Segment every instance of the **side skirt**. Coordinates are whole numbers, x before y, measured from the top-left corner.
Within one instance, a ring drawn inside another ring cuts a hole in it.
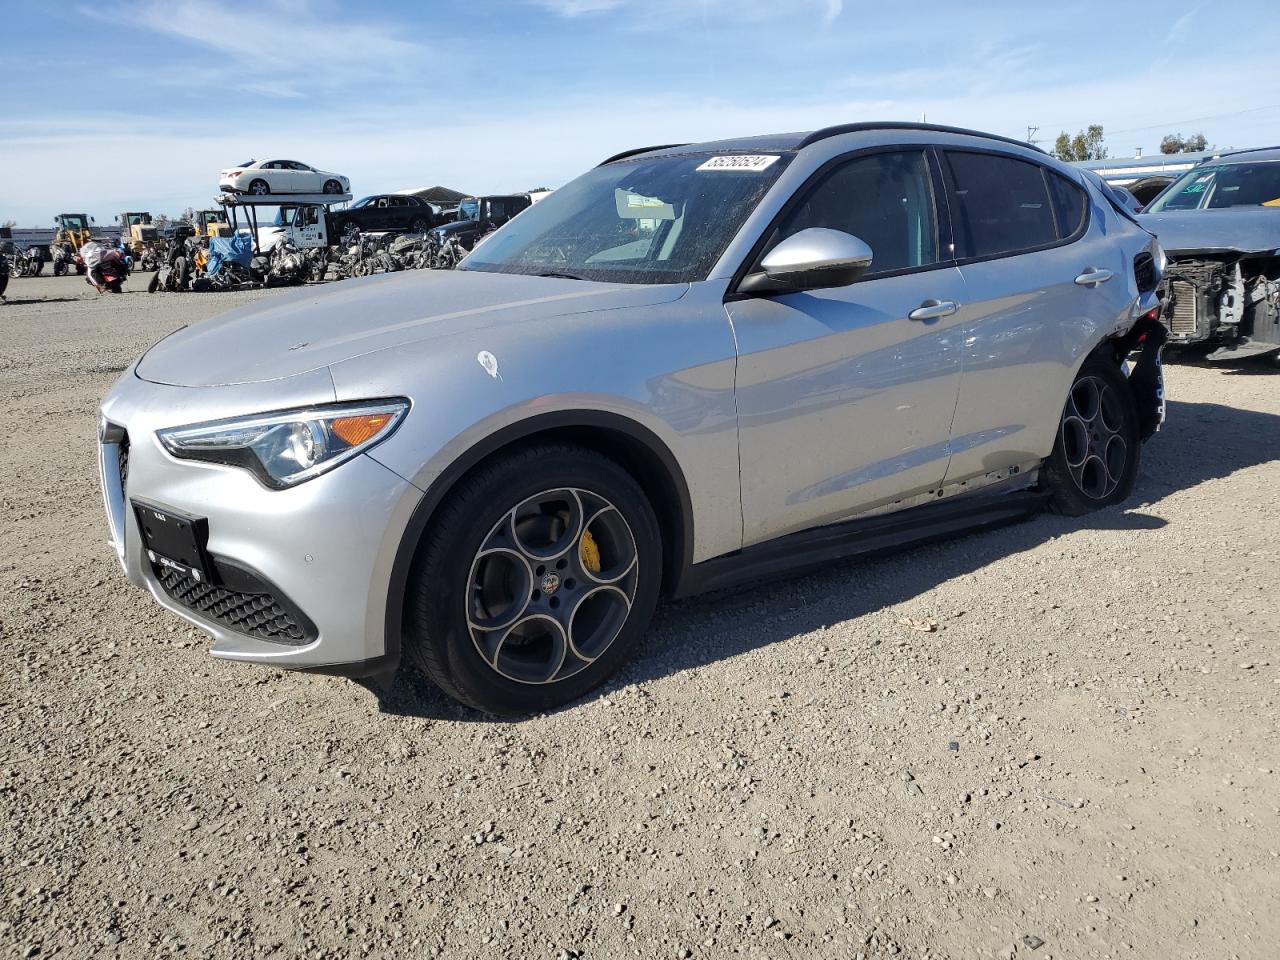
[[[1022,491],[957,497],[886,515],[860,518],[787,536],[693,565],[682,578],[674,596],[680,597],[798,573],[818,568],[838,559],[884,555],[923,544],[948,539],[959,534],[1008,524],[1027,518],[1043,510],[1048,497],[1045,492],[1026,490]]]

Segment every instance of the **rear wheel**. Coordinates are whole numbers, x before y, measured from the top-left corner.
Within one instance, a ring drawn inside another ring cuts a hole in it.
[[[1103,357],[1093,356],[1086,361],[1073,383],[1064,408],[1055,445],[1045,468],[1045,484],[1051,495],[1051,507],[1064,514],[1074,516],[1123,501],[1131,495],[1136,482],[1140,459],[1140,445],[1137,408],[1126,378],[1117,365]]]
[[[270,194],[270,189],[268,184],[265,180],[259,179],[254,179],[249,183],[248,192],[250,195],[261,196]]]
[[[411,578],[407,618],[411,654],[420,668],[446,692],[462,702],[495,714],[518,715],[547,709],[577,698],[604,681],[620,667],[645,631],[656,603],[661,572],[661,539],[654,512],[640,487],[618,464],[594,452],[570,446],[550,445],[526,450],[483,467],[441,509],[418,552]]]

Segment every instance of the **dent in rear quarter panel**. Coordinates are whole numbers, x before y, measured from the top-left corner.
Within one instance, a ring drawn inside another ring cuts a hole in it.
[[[630,420],[652,432],[670,451],[682,469],[692,505],[694,522],[692,558],[695,562],[738,549],[742,542],[736,411],[734,399],[735,347],[723,308],[724,282],[693,283],[685,295],[671,302],[506,323],[500,326],[352,358],[331,367],[338,399],[406,394],[414,405],[402,428],[370,454],[424,491],[462,453],[502,428],[542,414],[579,410],[604,411]]]

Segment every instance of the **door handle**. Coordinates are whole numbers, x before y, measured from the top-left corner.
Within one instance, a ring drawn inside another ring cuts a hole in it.
[[[1073,280],[1077,285],[1088,286],[1095,286],[1111,279],[1114,275],[1112,271],[1102,268],[1090,267]]]
[[[958,304],[953,301],[940,301],[936,299],[927,299],[920,306],[909,313],[908,318],[915,321],[929,321],[952,315],[958,311]]]

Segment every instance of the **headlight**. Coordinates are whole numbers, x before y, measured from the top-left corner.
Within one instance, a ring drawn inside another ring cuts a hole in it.
[[[391,436],[411,405],[407,399],[397,399],[328,405],[203,423],[157,431],[157,437],[171,456],[239,467],[249,470],[266,486],[277,489],[293,486],[331,469]]]

